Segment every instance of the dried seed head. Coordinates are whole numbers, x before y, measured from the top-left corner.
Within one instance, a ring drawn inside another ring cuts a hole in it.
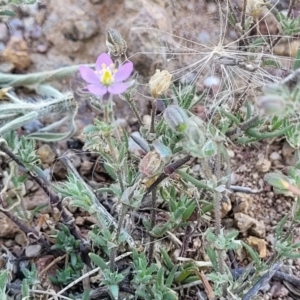
[[[122,38],[121,34],[116,30],[112,28],[108,28],[106,34],[106,47],[107,45],[109,55],[115,56],[117,57],[121,56],[126,53],[127,47],[126,41]]]
[[[161,95],[169,88],[171,81],[172,76],[169,72],[165,70],[161,71],[158,69],[157,69],[155,74],[150,78],[149,85],[151,95],[155,98],[157,98]]]
[[[248,0],[247,3],[246,10],[246,14],[252,16],[254,18],[260,17],[259,16],[260,14],[262,9],[265,5],[264,1],[260,0]]]

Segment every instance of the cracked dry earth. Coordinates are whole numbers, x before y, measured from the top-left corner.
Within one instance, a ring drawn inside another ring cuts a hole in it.
[[[206,31],[213,35],[212,40],[219,33],[219,29],[213,28],[212,21],[217,9],[214,1],[178,1],[172,6],[170,1],[142,1],[143,5],[139,11],[134,8],[140,6],[139,1],[130,0],[111,3],[111,0],[97,1],[65,1],[63,5],[57,5],[57,1],[52,0],[29,8],[22,7],[15,18],[7,20],[9,27],[0,23],[0,48],[5,51],[0,65],[1,72],[12,72],[21,73],[52,69],[60,66],[93,61],[100,52],[105,51],[105,27],[110,26],[120,30],[127,42],[129,55],[142,51],[147,51],[154,46],[148,35],[146,40],[137,37],[131,29],[141,23],[154,25],[162,31],[173,32],[186,38],[191,38],[191,32],[195,32],[195,28],[202,28],[205,36]],[[285,172],[288,166],[294,165],[292,148],[283,140],[267,140],[244,147],[233,145],[227,146],[231,164],[231,184],[250,188],[257,193],[232,193],[222,204],[223,225],[225,229],[237,228],[240,232],[240,237],[255,249],[263,260],[270,258],[275,240],[274,229],[282,217],[291,211],[295,199],[275,194],[263,179],[266,173],[277,170]],[[74,165],[93,189],[104,186],[111,180],[99,161],[99,157],[82,151],[83,141],[82,129],[98,114],[89,106],[89,101],[78,96],[79,110],[76,122],[78,130],[72,139],[49,145],[37,142],[37,150],[45,170],[52,175],[53,180],[59,181],[66,178],[66,170],[58,158],[64,155],[71,157]],[[32,260],[40,250],[38,245],[28,245],[26,237],[15,224],[0,213],[0,243],[3,253],[7,252],[17,258],[25,255]],[[300,299],[300,287],[292,287],[284,282],[277,280],[264,287],[263,294],[260,299]],[[48,204],[48,200],[34,182],[29,180],[23,193],[25,209],[32,210],[39,205]],[[137,121],[123,101],[116,101],[116,113],[118,125],[130,133],[138,130]],[[47,205],[33,222],[43,231],[48,232],[54,228],[60,213],[52,210]],[[133,56],[135,66],[147,81],[157,67],[162,65],[161,59],[143,56],[139,59]],[[76,218],[76,224],[85,236],[88,227],[96,221],[92,217],[80,212],[71,210]],[[300,277],[300,260],[284,260],[283,271]],[[79,78],[75,76],[54,85],[61,90],[71,89],[75,91],[80,84]],[[1,189],[6,179],[9,162],[5,156],[0,155],[0,173]],[[149,119],[149,104],[146,98],[138,97],[137,104],[145,120]],[[236,251],[235,259],[239,267],[249,265],[250,259],[245,251]],[[54,257],[42,257],[34,260],[41,271]],[[194,174],[200,176],[200,165],[195,161],[191,167]],[[190,244],[191,251],[202,244],[196,236]],[[294,231],[294,242],[300,242],[300,228]],[[286,48],[279,43],[278,52],[286,56]],[[67,8],[72,12],[64,18]],[[52,119],[45,119],[43,123],[48,124]],[[192,22],[193,30],[186,25]],[[292,45],[293,49],[298,47],[300,43]],[[199,25],[199,15],[201,15],[201,24]],[[48,284],[46,277],[44,285]],[[80,19],[81,14],[86,16]]]

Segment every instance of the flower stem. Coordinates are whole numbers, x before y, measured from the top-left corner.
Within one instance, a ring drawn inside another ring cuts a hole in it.
[[[129,105],[134,114],[137,119],[139,124],[141,125],[139,126],[143,126],[144,124],[140,115],[138,111],[135,103],[133,98],[130,97],[126,97],[127,102]]]
[[[157,108],[157,100],[158,99],[154,98],[152,104],[151,118],[150,133],[154,133],[155,131],[155,119]]]
[[[214,191],[214,203],[215,223],[215,232],[217,236],[221,236],[222,232],[221,227],[221,193],[216,191]],[[222,177],[221,172],[221,146],[220,142],[217,142],[217,148],[216,169],[216,175],[217,181],[216,183],[218,184]],[[220,274],[224,274],[225,272],[224,262],[223,258],[224,250],[222,249],[217,249],[218,265]],[[226,293],[226,286],[222,284],[222,288],[223,294]]]
[[[152,203],[151,205],[152,207],[150,219],[151,224],[150,225],[152,230],[156,224],[156,209],[155,211],[156,205],[157,191],[157,187],[155,187],[152,191]],[[148,253],[148,265],[151,265],[152,259],[153,261],[154,247],[154,238],[151,234],[150,236],[150,243]]]

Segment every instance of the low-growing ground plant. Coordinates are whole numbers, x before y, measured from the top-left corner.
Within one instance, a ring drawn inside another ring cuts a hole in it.
[[[39,299],[40,294],[50,299],[184,299],[187,295],[200,299],[254,299],[263,285],[269,281],[279,269],[285,258],[299,258],[300,243],[293,243],[293,231],[299,224],[300,217],[299,198],[300,192],[298,114],[300,99],[299,50],[295,59],[277,57],[272,50],[280,39],[299,35],[299,20],[290,15],[296,1],[291,1],[286,15],[269,3],[261,1],[244,1],[240,10],[233,7],[230,1],[217,1],[222,31],[218,43],[211,47],[194,41],[195,51],[184,45],[185,39],[173,35],[164,50],[164,55],[193,56],[194,62],[183,59],[181,68],[175,70],[157,70],[150,79],[147,86],[151,101],[151,122],[146,123],[135,105],[134,98],[139,88],[139,75],[134,70],[134,64],[126,56],[127,44],[117,30],[108,28],[106,42],[108,53],[99,54],[94,65],[72,66],[49,72],[20,75],[0,75],[1,92],[0,115],[0,151],[8,160],[5,183],[0,192],[1,212],[11,219],[26,235],[29,245],[40,245],[41,253],[53,255],[54,261],[41,272],[33,262],[22,265],[22,282],[19,293],[23,299]],[[253,248],[243,241],[237,230],[226,230],[222,224],[221,203],[234,192],[252,193],[250,188],[230,185],[231,168],[227,147],[244,146],[255,142],[277,137],[284,138],[296,149],[297,165],[290,168],[288,174],[268,173],[264,179],[278,192],[294,197],[293,210],[276,227],[276,242],[269,260],[262,260]],[[59,79],[78,71],[85,85],[80,92],[88,98],[92,107],[102,115],[84,128],[85,143],[83,149],[97,156],[112,180],[106,186],[95,190],[82,178],[67,156],[60,158],[68,171],[67,180],[53,183],[47,175],[36,152],[36,141],[53,142],[71,137],[75,132],[75,119],[77,108],[73,93],[62,93],[51,86],[48,81]],[[59,212],[51,232],[44,232],[41,226],[34,226],[33,219],[39,215],[39,207],[34,213],[26,211],[22,198],[28,177],[42,188],[49,200],[53,217]],[[130,134],[118,126],[115,115],[114,97],[122,98],[131,107],[139,123],[139,133]],[[276,37],[260,34],[259,25],[267,16],[259,17],[263,7],[275,17],[282,30]],[[19,136],[16,130],[37,120],[47,114],[65,116],[45,127],[40,127],[26,135]],[[3,299],[10,299],[6,292],[11,290],[17,273],[7,267],[12,263],[8,258],[5,271],[0,272],[0,292]],[[230,255],[243,247],[253,261],[244,268],[231,268]],[[18,97],[13,89],[21,86],[32,87],[41,98],[31,104]],[[94,223],[83,235],[75,222],[74,208],[91,217]],[[45,274],[55,262],[57,266],[55,273],[49,276],[49,290],[42,286],[40,274]],[[199,237],[199,247],[195,256],[188,254],[191,237]],[[226,43],[227,28],[235,29],[237,39]],[[205,117],[200,118],[192,109],[199,104],[205,108]],[[201,166],[201,177],[194,174],[191,167],[196,160]],[[272,74],[270,68],[287,71],[288,75],[281,78]],[[56,132],[63,123],[68,125],[67,133]],[[163,103],[163,113],[157,114],[158,102]],[[195,74],[191,80],[179,80],[190,73]],[[136,151],[131,151],[130,144],[135,144]],[[9,185],[13,193],[6,193]],[[157,35],[161,33],[157,30],[151,29]],[[202,90],[196,83],[202,82]]]

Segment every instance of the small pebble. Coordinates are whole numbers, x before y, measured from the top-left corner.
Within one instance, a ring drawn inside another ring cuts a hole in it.
[[[0,41],[4,42],[8,41],[9,38],[8,29],[7,25],[4,23],[0,23]]]
[[[34,245],[30,245],[26,247],[25,251],[25,255],[28,257],[36,257],[40,252],[42,248],[42,246],[38,244]]]
[[[277,152],[272,152],[270,155],[270,160],[274,161],[275,160],[279,160],[281,157],[279,153]]]
[[[17,234],[16,234],[15,238],[15,242],[20,245],[23,246],[26,244],[27,239],[24,233],[19,233]]]

